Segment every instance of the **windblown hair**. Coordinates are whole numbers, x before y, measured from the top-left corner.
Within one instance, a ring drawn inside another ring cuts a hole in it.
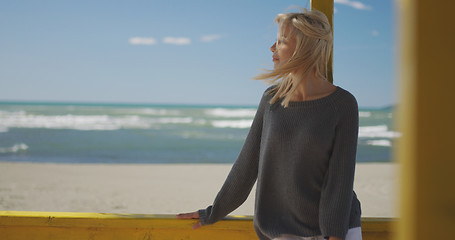
[[[330,57],[333,41],[333,36],[330,24],[326,16],[321,12],[317,10],[313,10],[309,11],[304,9],[303,13],[289,13],[277,15],[275,20],[279,27],[278,36],[284,36],[285,29],[289,29],[288,38],[295,35],[296,41],[296,47],[294,52],[289,61],[276,67],[274,70],[266,70],[266,72],[255,77],[255,79],[265,80],[270,84],[275,86],[269,92],[269,94],[274,94],[270,102],[272,104],[282,99],[281,105],[287,107],[293,94],[300,82],[303,76],[313,75],[314,77],[327,79],[327,65]]]

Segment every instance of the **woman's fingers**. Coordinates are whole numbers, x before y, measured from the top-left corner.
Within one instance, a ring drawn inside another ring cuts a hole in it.
[[[192,228],[194,229],[192,230],[200,228],[202,226],[200,222],[198,220],[198,222],[194,224]]]
[[[177,215],[176,217],[179,219],[197,219],[199,218],[199,214],[198,211],[194,211],[196,212],[186,213],[182,213]]]
[[[198,211],[194,211],[196,212],[186,213],[182,213],[177,215],[176,217],[179,219],[197,219],[199,218],[199,214]],[[202,226],[200,222],[201,221],[199,221],[195,223],[192,228],[195,229],[197,229],[201,227]]]

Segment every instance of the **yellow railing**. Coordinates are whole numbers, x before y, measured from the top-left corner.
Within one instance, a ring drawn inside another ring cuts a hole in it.
[[[195,230],[191,230],[195,220],[180,220],[171,215],[122,214],[85,213],[39,212],[0,211],[0,239],[5,240],[34,239],[38,240],[63,239],[67,240],[78,239],[154,239],[165,240],[188,239],[211,239],[222,240],[226,239],[235,240],[257,239],[253,228],[252,217],[246,216],[232,216],[213,225],[208,226]],[[384,240],[391,239],[392,231],[395,220],[386,218],[362,218],[362,224],[364,240],[372,240],[379,239]]]

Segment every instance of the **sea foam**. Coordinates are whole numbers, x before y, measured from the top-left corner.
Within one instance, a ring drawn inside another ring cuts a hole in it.
[[[368,118],[366,117],[371,117],[371,112],[367,112],[361,111],[359,113],[359,117],[363,117]]]
[[[0,153],[13,153],[21,151],[24,151],[28,149],[29,147],[25,144],[23,143],[19,143],[21,144],[16,144],[11,147],[6,147],[0,148]]]
[[[370,140],[366,141],[366,144],[369,145],[377,146],[390,147],[392,146],[392,142],[390,140],[384,139],[380,139],[378,140]]]
[[[255,113],[256,113],[256,109],[244,109],[246,108],[238,109],[237,109],[217,108],[213,109],[210,109],[206,110],[206,114],[218,117],[232,118],[245,117],[254,117]]]
[[[245,120],[222,120],[212,121],[211,123],[213,127],[218,128],[250,128],[252,124],[253,120],[247,119],[243,119]]]
[[[389,131],[387,125],[378,125],[376,126],[363,126],[359,127],[359,137],[362,138],[397,138],[401,136],[401,133],[394,131]]]
[[[159,116],[167,116],[171,115],[172,116],[176,116],[181,115],[181,112],[177,110],[173,110],[161,108],[139,108],[135,109],[126,108],[122,109],[118,109],[114,112],[118,114],[138,115],[142,115]]]
[[[64,115],[43,115],[21,114],[8,114],[0,117],[0,132],[6,132],[10,128],[35,128],[58,129],[89,130],[107,130],[130,129],[147,129],[160,124],[188,124],[193,122],[192,117],[143,117],[135,115],[118,116],[100,115],[74,115],[70,114]]]

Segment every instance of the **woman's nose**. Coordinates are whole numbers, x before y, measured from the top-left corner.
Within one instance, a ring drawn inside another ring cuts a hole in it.
[[[276,42],[270,47],[270,51],[274,52],[276,49]]]

